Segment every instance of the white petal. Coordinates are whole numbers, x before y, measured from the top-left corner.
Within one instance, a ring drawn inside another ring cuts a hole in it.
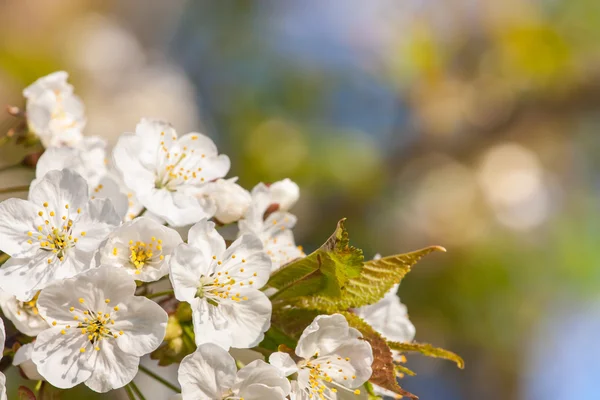
[[[28,232],[38,233],[34,222],[40,209],[32,203],[21,199],[11,198],[0,203],[0,250],[13,257],[20,257],[32,254],[38,246],[31,245],[26,242],[30,239]]]
[[[209,266],[206,262],[206,256],[199,249],[188,244],[183,243],[176,247],[169,262],[170,270],[170,279],[175,292],[175,296],[178,300],[183,301],[191,302],[195,297],[200,280],[202,276],[207,274]]]
[[[0,306],[5,317],[11,321],[19,331],[29,336],[35,336],[50,326],[48,325],[39,314],[35,314],[31,308],[25,309],[22,302],[18,301],[15,296],[9,294],[3,291],[0,291]]]
[[[216,207],[210,203],[206,208],[207,203],[198,199],[195,193],[184,190],[171,191],[165,188],[160,189],[152,188],[149,191],[138,194],[139,201],[151,212],[166,220],[171,226],[184,226],[198,221],[204,218],[209,218],[214,214]]]
[[[113,159],[116,167],[120,172],[127,187],[131,188],[138,196],[154,187],[154,183],[155,179],[154,172],[143,165],[140,159],[140,152],[144,145],[144,140],[132,134],[126,134],[121,136],[113,150]],[[158,150],[158,143],[156,147]]]
[[[406,306],[401,303],[396,293],[397,289],[397,285],[377,303],[359,308],[355,312],[375,329],[383,335],[386,339],[399,342],[409,342],[413,340],[416,332],[415,327],[409,319]]]
[[[54,280],[57,264],[58,263],[48,264],[47,260],[48,258],[47,252],[39,251],[30,258],[11,258],[3,264],[0,270],[0,289],[12,295],[16,296],[19,301],[28,301],[41,289]]]
[[[100,251],[102,265],[123,268],[138,281],[149,282],[156,281],[167,274],[169,269],[168,262],[176,246],[182,242],[180,235],[175,231],[148,217],[141,217],[125,223],[113,231]],[[152,252],[152,257],[145,261],[139,270],[131,261],[132,251],[136,251],[137,247],[133,250],[129,248],[139,242]],[[163,260],[159,259],[162,254]]]
[[[212,256],[216,255],[218,259],[222,256],[226,248],[225,242],[221,235],[216,231],[214,223],[203,219],[190,228],[188,235],[188,243],[196,248],[200,249],[205,256],[205,261],[210,264],[212,261]]]
[[[233,390],[240,398],[251,400],[260,400],[264,399],[283,400],[289,393],[291,388],[288,379],[283,376],[278,369],[273,366],[268,364],[261,360],[256,360],[239,370],[236,377],[236,381]]]
[[[113,177],[106,175],[100,180],[100,184],[93,189],[92,195],[92,199],[109,199],[113,205],[117,214],[121,220],[125,218],[129,208],[129,199],[125,194],[121,192],[121,188],[118,182]]]
[[[165,336],[168,317],[167,313],[156,303],[144,297],[134,296],[119,306],[119,311],[112,314],[115,320],[114,329],[124,333],[117,338],[117,343],[120,349],[130,354],[140,357],[153,351],[161,344]]]
[[[265,285],[270,276],[271,268],[271,261],[268,255],[263,251],[263,247],[259,238],[251,234],[247,234],[242,236],[232,243],[223,256],[223,264],[220,272],[228,272],[231,277],[246,284],[252,280],[252,287],[258,289]]]
[[[32,358],[37,367],[39,372],[49,383],[58,388],[65,389],[73,387],[86,380],[91,376],[92,372],[87,364],[85,359],[89,357],[89,352],[81,354],[80,349],[86,346],[89,342],[86,336],[72,331],[63,336],[60,332],[61,328],[50,328],[39,334],[35,342]]]
[[[271,197],[271,202],[279,205],[279,210],[286,211],[293,207],[299,198],[300,191],[298,185],[294,182],[287,178],[277,182],[275,182],[269,186]]]
[[[85,384],[91,389],[97,392],[104,393],[114,389],[121,388],[133,380],[138,371],[139,361],[139,357],[127,353],[123,351],[110,340],[105,340],[100,345],[100,351],[94,351],[97,353],[93,365],[93,372],[90,378],[86,380]]]
[[[228,321],[219,308],[207,303],[205,299],[195,298],[191,304],[193,312],[192,317],[195,336],[195,342],[197,346],[207,343],[212,343],[226,350],[230,349],[232,342],[232,337],[231,332],[227,329]]]
[[[279,369],[284,376],[288,376],[298,372],[298,367],[289,354],[282,352],[275,352],[270,355],[269,359],[269,363]]]
[[[18,366],[26,377],[31,380],[43,380],[43,377],[39,373],[36,365],[32,360],[32,355],[34,348],[34,343],[29,343],[20,347],[15,354],[13,360],[13,365]]]
[[[88,201],[88,185],[84,178],[75,172],[67,169],[59,171],[50,171],[40,179],[38,183],[31,186],[28,199],[40,207],[46,202],[52,207],[56,207],[55,211],[62,210],[67,205],[73,210],[84,207]]]
[[[182,360],[179,370],[179,379],[182,389],[183,400],[211,399],[221,399],[224,393],[233,386],[236,373],[236,368],[234,359],[224,350],[218,346],[210,343],[199,346],[195,352]]]
[[[76,246],[79,249],[85,251],[95,251],[108,235],[120,223],[120,219],[109,199],[96,199],[90,201],[88,206],[86,206],[80,217],[73,225],[73,236],[77,236],[79,240]],[[81,232],[85,232],[83,235]]]
[[[242,348],[248,348],[253,347],[260,343],[264,337],[264,333],[269,329],[270,325],[271,312],[272,306],[270,301],[264,293],[254,289],[239,289],[240,298],[247,298],[247,300],[219,305],[219,310],[227,320],[227,329],[230,333],[232,340],[231,347]]]
[[[38,309],[41,316],[47,321],[57,321],[63,324],[73,323],[73,314],[68,310],[71,306],[79,308],[78,298],[84,299],[84,306],[93,310],[105,312],[116,306],[127,303],[135,293],[136,286],[134,280],[122,269],[104,267],[89,270],[73,278],[57,282],[43,290],[38,300]],[[110,306],[105,302],[106,298],[110,300]]]
[[[344,316],[340,314],[334,314],[332,315],[321,315],[316,317],[313,321],[303,332],[298,342],[296,349],[296,354],[304,359],[308,359],[315,355],[317,352],[322,355],[330,354],[337,348],[349,340],[358,338],[362,336],[358,330],[349,327],[348,323]]]

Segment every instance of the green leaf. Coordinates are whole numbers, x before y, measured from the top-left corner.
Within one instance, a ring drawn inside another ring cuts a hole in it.
[[[388,341],[387,343],[390,348],[402,352],[417,352],[429,357],[440,358],[446,359],[455,362],[460,369],[464,369],[464,362],[462,358],[456,354],[450,351],[443,349],[435,347],[429,344],[413,343],[403,343]]]
[[[296,304],[301,307],[325,310],[331,313],[376,303],[391,289],[394,284],[398,283],[423,256],[435,251],[446,251],[442,246],[432,246],[423,249],[408,253],[390,256],[376,260],[372,260],[364,263],[358,275],[351,276],[340,289],[337,295],[326,293],[306,296],[298,300]]]
[[[357,277],[361,272],[363,258],[362,251],[350,246],[347,232],[344,225],[345,219],[340,220],[334,233],[320,248],[306,257],[289,263],[274,273],[266,285],[279,291],[270,297],[272,301],[296,298],[303,296],[320,295],[339,298],[341,294],[341,288],[345,286],[350,278]]]
[[[318,310],[311,310],[288,307],[274,307],[272,314],[272,326],[275,326],[288,336],[297,340],[301,335],[305,328],[313,322],[314,318],[325,313]],[[288,347],[295,347],[295,342],[293,346]]]
[[[259,344],[257,350],[264,354],[278,351],[279,345],[284,345],[291,348],[295,348],[298,342],[273,324],[270,328],[265,334],[263,341]]]
[[[393,361],[391,350],[386,341],[380,334],[361,318],[354,314],[349,312],[340,313],[345,316],[350,326],[359,330],[362,334],[364,339],[370,343],[373,351],[374,360],[372,366],[373,372],[369,382],[400,395],[408,398],[417,399],[418,397],[400,387],[397,382],[395,368]]]

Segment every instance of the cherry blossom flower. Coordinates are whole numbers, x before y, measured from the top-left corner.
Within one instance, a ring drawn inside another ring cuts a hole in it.
[[[244,218],[238,224],[240,234],[252,233],[258,236],[261,240],[267,253],[271,258],[273,270],[277,270],[283,265],[298,258],[305,256],[300,246],[296,246],[294,236],[291,230],[295,225],[297,220],[295,216],[285,211],[279,211],[269,212],[273,209],[277,210],[280,204],[275,201],[281,201],[286,199],[285,204],[290,205],[290,197],[280,194],[285,191],[277,188],[285,188],[291,184],[277,182],[269,186],[262,183],[255,186],[251,192],[252,203]],[[274,196],[272,190],[273,186],[277,189]]]
[[[38,381],[45,380],[39,373],[37,367],[33,361],[32,356],[34,348],[34,343],[29,343],[20,347],[16,352],[13,359],[13,365],[19,367],[23,375],[29,379]]]
[[[5,338],[6,334],[5,333],[5,329],[3,320],[0,317],[0,359],[2,359],[3,351],[4,353]],[[5,376],[1,371],[0,374],[0,400],[7,400],[6,391],[6,386],[5,388],[6,380]]]
[[[215,343],[226,349],[255,347],[263,338],[270,325],[271,303],[265,294],[259,290],[268,280],[271,267],[270,259],[263,250],[260,240],[254,235],[242,235],[227,249],[224,240],[215,229],[214,223],[202,220],[190,229],[188,237],[188,244],[180,244],[175,250],[170,261],[170,276],[177,300],[190,303],[193,313],[194,331],[197,345],[209,342]]]
[[[11,257],[0,269],[0,289],[13,295],[22,301],[28,301],[39,291],[52,282],[74,276],[90,268],[93,253],[114,227],[119,224],[119,219],[109,199],[89,200],[87,183],[79,174],[69,170],[49,172],[37,183],[31,187],[28,201],[12,198],[0,203],[0,249]]]
[[[232,399],[257,400],[283,400],[290,393],[290,383],[281,373],[278,369],[260,360],[254,361],[237,371],[235,361],[228,352],[217,345],[211,343],[207,343],[199,346],[194,353],[184,358],[179,368],[179,379],[182,389],[181,399],[186,400],[209,399],[213,400]]]
[[[90,199],[103,198],[110,199],[118,215],[123,219],[133,213],[139,213],[140,207],[136,207],[132,193],[127,190],[117,176],[107,168],[106,147],[106,142],[100,138],[86,137],[75,147],[50,148],[45,151],[39,159],[36,165],[36,179],[32,182],[33,186],[50,171],[68,169],[75,171],[85,179],[88,184]]]
[[[294,182],[288,178],[273,183],[268,187],[270,194],[271,204],[277,204],[280,211],[288,211],[295,205],[299,198],[300,192],[299,186]]]
[[[29,336],[35,336],[44,330],[48,328],[48,324],[44,320],[39,314],[37,307],[37,300],[39,295],[39,291],[31,300],[24,302],[20,301],[14,296],[3,291],[0,291],[0,307],[5,317],[11,321],[19,331]]]
[[[39,313],[51,324],[50,328],[39,334],[35,342],[32,358],[40,373],[49,383],[58,388],[69,388],[83,382],[94,391],[103,392],[122,387],[131,381],[137,373],[140,357],[153,351],[159,346],[165,335],[168,314],[158,305],[145,297],[134,296],[136,284],[123,268],[102,267],[90,270],[77,276],[52,285],[43,290],[38,301]]]
[[[293,379],[291,399],[309,399],[318,398],[335,399],[339,390],[360,394],[359,387],[369,379],[372,373],[371,367],[373,360],[372,349],[368,342],[360,339],[362,335],[359,331],[349,326],[344,316],[340,314],[318,316],[303,332],[298,342],[295,352],[301,361],[295,362],[289,354],[281,352],[275,352],[269,357],[269,362],[280,369],[284,375],[289,376]]]
[[[190,133],[178,138],[176,131],[168,123],[146,119],[142,119],[136,127],[136,133],[122,135],[113,151],[113,156],[116,166],[121,173],[126,184],[134,193],[142,205],[156,215],[165,219],[171,226],[183,226],[197,222],[201,219],[212,217],[216,211],[216,205],[199,194],[201,188],[209,182],[225,176],[230,169],[230,159],[225,155],[218,155],[216,146],[210,138],[198,133]]]
[[[252,199],[249,192],[236,183],[237,178],[219,179],[213,182],[210,182],[201,189],[200,195],[210,201],[215,205],[216,209],[214,216],[218,221],[224,224],[228,224],[237,221],[245,215],[252,201]]]
[[[180,235],[175,231],[148,217],[140,217],[122,225],[110,234],[105,244],[100,251],[100,262],[102,266],[120,267],[124,269],[137,280],[145,282],[156,281],[169,273],[168,262],[171,254],[176,246],[182,242]]]
[[[39,79],[23,90],[23,95],[27,99],[26,110],[29,130],[39,137],[44,147],[74,146],[83,138],[82,131],[86,123],[83,103],[73,92],[73,86],[67,83],[68,74],[63,71],[58,71]]]

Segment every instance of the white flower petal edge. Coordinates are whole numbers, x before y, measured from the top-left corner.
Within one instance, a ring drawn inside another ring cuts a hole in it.
[[[135,134],[126,134],[121,136],[113,151],[113,159],[127,186],[134,192],[140,203],[150,211],[165,220],[172,226],[181,226],[188,225],[213,216],[216,208],[212,201],[206,201],[199,193],[202,187],[211,181],[225,176],[230,169],[230,159],[225,155],[218,155],[217,148],[210,138],[198,133],[190,133],[179,137],[171,125],[165,122],[143,119],[137,124]]]
[[[5,330],[4,323],[0,317],[0,359],[1,359],[4,351],[5,339],[6,333],[5,335]],[[1,371],[0,374],[0,400],[7,400],[6,389],[5,385],[6,383],[6,379],[3,373]]]
[[[336,398],[336,391],[341,390],[360,395],[360,390],[352,390],[362,385],[370,378],[372,371],[373,354],[370,344],[362,339],[359,331],[349,326],[344,316],[340,314],[318,316],[303,332],[296,348],[296,355],[303,360],[295,364],[288,353],[276,352],[271,355],[269,361],[287,375],[295,374],[295,380],[292,384],[292,398],[298,399],[321,398]]]
[[[0,290],[0,306],[5,317],[11,321],[19,331],[29,336],[35,336],[45,329],[49,326],[39,314],[37,307],[37,294],[30,301],[24,302],[20,301],[14,296],[5,292]]]
[[[401,303],[397,295],[399,284],[396,284],[388,291],[380,301],[374,304],[358,308],[353,311],[387,339],[398,342],[410,342],[414,339],[416,332],[415,327],[409,319],[407,309],[405,305]],[[377,393],[383,396],[397,396],[392,392],[387,390],[376,385],[373,385],[373,390]],[[398,362],[402,362],[404,358],[396,351],[392,351],[393,358]]]
[[[119,216],[123,219],[126,215],[131,202],[123,191],[121,183],[107,172],[106,143],[103,139],[94,137],[84,137],[76,147],[49,148],[41,156],[36,166],[36,178],[30,185],[34,185],[50,171],[57,170],[69,169],[78,173],[87,181],[91,200],[107,198],[111,200]]]
[[[0,289],[14,295],[21,301],[28,301],[39,291],[54,281],[72,277],[90,268],[93,254],[100,244],[119,223],[120,219],[108,199],[89,200],[87,184],[79,174],[69,170],[49,171],[36,185],[31,188],[28,201],[13,198],[0,203],[0,249],[12,257],[0,269]]]
[[[290,383],[277,369],[261,360],[254,361],[237,371],[235,361],[228,352],[217,345],[211,343],[207,343],[199,346],[194,353],[184,358],[181,363],[178,377],[182,390],[181,399],[186,400],[209,399],[221,399],[232,398],[248,400],[282,400],[290,393]]]
[[[246,190],[236,183],[237,178],[221,179],[208,183],[201,188],[199,192],[199,196],[203,197],[214,204],[216,208],[214,216],[217,220],[223,224],[228,224],[237,221],[244,216],[247,212],[252,200],[250,193]]]
[[[288,186],[298,186],[288,179],[274,183],[270,186],[260,183],[254,187],[251,193],[252,203],[243,219],[238,224],[240,235],[248,233],[256,234],[262,241],[266,252],[271,257],[273,270],[277,270],[286,263],[305,256],[301,248],[296,246],[292,229],[297,221],[296,217],[285,210],[281,211],[279,201],[283,201],[285,205],[290,206],[296,201],[285,195]]]
[[[32,360],[32,355],[34,347],[34,343],[29,343],[22,346],[17,350],[13,359],[13,365],[19,367],[21,371],[28,379],[33,380],[39,381],[44,379],[39,373],[35,364]]]
[[[380,301],[374,304],[354,309],[355,313],[363,319],[376,330],[383,335],[386,339],[399,342],[410,342],[414,339],[416,331],[415,327],[409,319],[406,306],[402,304],[396,293],[400,285],[396,284],[388,291]]]
[[[136,284],[123,268],[102,267],[90,270],[73,278],[58,282],[48,287],[41,293],[38,303],[40,313],[52,326],[38,335],[32,356],[40,374],[52,385],[59,388],[69,388],[83,382],[95,392],[105,392],[122,387],[131,381],[137,372],[140,357],[153,351],[159,346],[165,335],[168,316],[160,306],[146,298],[134,296]]]
[[[137,280],[145,282],[156,281],[169,273],[168,261],[175,247],[182,242],[180,235],[174,230],[165,226],[150,218],[140,217],[122,225],[109,236],[105,244],[100,250],[100,261],[102,266],[109,266],[123,268]]]
[[[23,90],[23,95],[27,99],[26,110],[29,129],[39,137],[44,147],[73,146],[79,143],[83,139],[82,131],[86,123],[83,103],[73,92],[73,86],[67,83],[68,74],[63,71],[58,71],[39,79]]]
[[[170,261],[170,277],[177,299],[191,304],[197,345],[210,342],[216,343],[225,349],[254,347],[264,338],[264,332],[270,327],[271,303],[265,294],[259,290],[267,281],[270,275],[271,263],[263,249],[260,241],[255,235],[244,235],[237,239],[229,248],[225,249],[225,242],[215,229],[214,223],[202,220],[190,229],[188,237],[189,244],[180,244],[175,250]]]

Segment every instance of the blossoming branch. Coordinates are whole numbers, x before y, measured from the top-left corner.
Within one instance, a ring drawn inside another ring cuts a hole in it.
[[[425,254],[445,250],[437,245],[413,252],[364,260],[362,251],[352,246],[342,218],[329,239],[309,255],[296,242],[293,231],[297,218],[290,212],[300,196],[299,186],[289,179],[258,184],[249,191],[238,184],[235,177],[227,178],[231,163],[208,136],[195,132],[179,135],[169,123],[143,117],[132,133],[124,133],[111,151],[103,139],[84,135],[86,120],[83,104],[67,80],[69,74],[60,71],[41,78],[24,90],[25,111],[10,107],[13,117],[22,119],[19,132],[12,132],[4,139],[43,144],[44,152],[33,164],[35,176],[29,187],[27,199],[11,198],[0,203],[0,307],[10,333],[4,353],[28,380],[38,381],[34,390],[19,386],[19,394],[34,398],[82,384],[94,392],[125,391],[131,400],[152,398],[152,393],[138,388],[133,379],[141,372],[173,391],[173,398],[220,400],[381,398],[385,396],[418,398],[400,387],[399,379],[415,373],[406,366],[408,352],[453,360],[462,369],[463,361],[454,353],[414,341],[415,329],[397,295],[399,282]],[[139,363],[147,354],[163,367],[178,363],[178,384]],[[6,378],[0,372],[0,400],[6,400]],[[0,349],[4,349],[6,327],[0,318]]]

